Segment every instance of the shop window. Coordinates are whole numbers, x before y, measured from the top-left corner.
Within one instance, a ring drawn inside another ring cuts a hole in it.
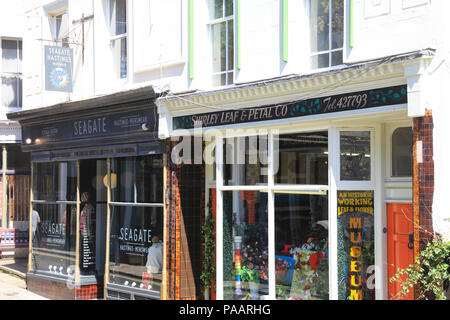
[[[224,290],[223,295],[225,300],[239,300],[246,299],[259,300],[268,295],[268,239],[267,192],[250,191],[223,192],[223,268]],[[240,274],[240,279],[235,276]]]
[[[33,248],[32,255],[34,264],[33,269],[36,271],[47,273],[57,277],[73,277],[75,269],[76,214],[76,201],[70,201],[75,199],[76,185],[76,162],[72,162],[35,163],[33,173],[33,189],[34,193],[33,210],[33,216],[38,215],[41,223],[37,223],[38,219],[33,218]]]
[[[328,185],[328,133],[326,132],[317,132],[281,135],[277,138],[278,142],[275,141],[274,145],[278,147],[278,152],[275,150],[274,154],[275,158],[275,182],[281,184],[296,184],[319,185]]]
[[[211,34],[212,56],[212,84],[215,86],[221,86],[233,84],[234,70],[234,13],[233,0],[209,0],[209,8],[210,20],[209,25]]]
[[[311,69],[327,68],[332,66],[341,65],[343,62],[343,48],[344,14],[344,0],[310,0],[310,39],[311,61]]]
[[[275,193],[275,250],[276,298],[284,300],[293,299],[310,300],[329,299],[328,227],[328,195],[324,194],[306,194],[292,192],[288,193]]]
[[[130,289],[141,289],[151,293],[159,295],[161,288],[162,277],[163,233],[163,208],[112,206],[111,218],[110,257],[109,283],[120,285]]]
[[[163,164],[161,155],[147,156],[111,159],[111,193],[112,197],[111,208],[110,254],[108,258],[110,262],[109,276],[108,283],[121,286],[125,289],[133,289],[140,290],[141,296],[150,295],[156,298],[160,295],[162,276],[163,228],[163,192],[162,188],[163,174]]]
[[[110,42],[113,54],[115,73],[116,77],[122,79],[127,78],[127,7],[127,0],[109,0],[109,12],[110,34]]]
[[[398,128],[393,132],[392,137],[392,177],[412,177],[413,150],[413,133],[411,127],[404,127],[402,128]]]
[[[1,79],[2,87],[1,92],[2,106],[9,108],[22,108],[22,40],[6,40],[4,38],[1,42],[2,61],[1,68]]]
[[[371,133],[368,131],[340,131],[340,181],[371,181],[371,160],[370,139]]]

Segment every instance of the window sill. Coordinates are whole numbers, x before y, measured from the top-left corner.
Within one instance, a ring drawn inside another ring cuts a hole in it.
[[[137,74],[148,72],[156,71],[162,68],[164,69],[169,68],[177,67],[186,64],[186,61],[183,59],[177,60],[166,61],[161,63],[145,65],[146,66],[136,67],[134,71]]]

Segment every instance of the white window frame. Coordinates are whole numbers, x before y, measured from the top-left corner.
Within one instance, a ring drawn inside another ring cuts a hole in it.
[[[235,3],[233,0],[233,14],[225,17],[226,4],[226,0],[222,0],[223,4],[223,8],[222,17],[208,21],[207,24],[209,35],[211,55],[211,82],[214,77],[223,75],[224,74],[226,75],[225,80],[225,84],[219,85],[224,87],[234,84],[236,74],[235,69],[236,61],[235,57],[236,37],[236,21],[235,17],[236,11]],[[229,54],[229,34],[228,25],[229,21],[233,21],[233,68],[220,71],[221,72],[212,72],[212,63],[214,59],[214,51],[213,53],[214,43],[213,30],[214,26],[224,23],[226,30],[226,46],[225,51],[226,61],[226,65],[228,68],[230,59]],[[228,82],[228,77],[231,72],[233,75],[232,82]],[[212,10],[208,6],[208,10]]]
[[[108,0],[107,5],[108,22],[108,26],[110,34],[109,39],[109,43],[112,55],[114,67],[114,73],[119,81],[126,82],[129,77],[130,68],[129,51],[129,45],[128,32],[130,27],[128,23],[129,19],[129,1],[125,0],[126,13],[125,17],[126,19],[125,24],[126,22],[126,33],[117,34],[113,34],[112,18],[110,15],[112,8],[111,9],[112,2],[116,2],[118,0]],[[116,50],[114,48],[116,43],[121,43],[116,40],[121,40],[125,38],[126,52],[126,77],[120,77],[120,72],[121,65],[120,67],[121,56],[117,57],[114,51]]]
[[[342,47],[338,48],[332,49],[332,40],[333,42],[332,33],[332,12],[329,12],[329,28],[328,32],[329,38],[329,49],[321,51],[313,52],[309,41],[309,65],[311,70],[327,70],[331,69],[336,68],[344,64],[345,43],[345,23],[347,2],[348,1],[344,0],[343,19],[343,28],[342,43]],[[319,56],[322,54],[328,54],[328,67],[321,67],[313,68],[311,61],[313,57]],[[337,65],[332,65],[332,53],[342,51],[342,63]],[[311,17],[311,0],[307,1],[307,8],[308,24],[309,32],[308,36],[311,37],[311,29],[310,25]],[[329,0],[329,7],[332,8],[332,2],[336,0]]]
[[[23,40],[18,38],[10,38],[2,37],[0,40],[0,55],[3,61],[3,46],[2,45],[3,41],[12,41],[16,42],[17,56],[18,57],[17,62],[17,68],[16,72],[12,73],[13,72],[7,72],[3,71],[3,62],[1,60],[0,69],[0,79],[7,78],[15,78],[17,82],[17,87],[16,98],[18,102],[18,106],[9,106],[3,105],[3,95],[2,97],[3,84],[1,84],[0,96],[1,100],[1,105],[2,109],[5,109],[13,111],[22,109],[23,101],[23,79],[22,66],[22,62],[19,58],[21,55],[23,58]],[[22,49],[22,54],[20,54],[19,47],[19,41],[21,44]],[[20,93],[20,83],[22,87],[22,89]]]

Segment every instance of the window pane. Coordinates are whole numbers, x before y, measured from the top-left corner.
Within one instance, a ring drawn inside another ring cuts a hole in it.
[[[375,296],[374,241],[374,210],[373,203],[374,195],[373,191],[338,191],[338,226],[337,230],[338,246],[338,300],[375,300]]]
[[[213,73],[227,70],[226,69],[226,24],[221,22],[220,24],[216,24],[212,26],[213,46]]]
[[[412,177],[413,146],[413,133],[411,127],[406,127],[404,128],[399,128],[395,130],[392,136],[392,177]]]
[[[232,192],[224,192],[223,197],[223,210],[224,214],[223,229],[223,258],[224,300],[239,300],[246,299],[259,300],[268,295],[268,239],[267,232],[268,228],[267,213],[267,193],[263,193],[256,191],[236,191]]]
[[[328,195],[297,194],[293,193],[285,194],[275,193],[275,255],[276,291],[277,299],[297,299],[306,300],[329,299],[328,246]]]
[[[209,0],[209,7],[210,19],[212,20],[216,19],[224,17],[223,16],[223,0]]]
[[[163,162],[161,154],[156,156],[150,156],[136,157],[136,180],[137,202],[150,203],[163,203],[163,187],[161,182],[163,181]]]
[[[274,143],[275,149],[278,145],[278,150],[274,150],[275,158],[274,164],[275,182],[282,184],[309,184],[328,185],[328,132],[318,132],[294,134],[282,135],[275,139]]]
[[[340,133],[340,180],[347,180],[356,181],[358,180],[367,181],[371,179],[371,165],[370,142],[370,132],[366,131],[351,132],[344,131]]]
[[[77,181],[76,176],[76,161],[68,161],[70,162],[34,163],[33,180],[33,184],[34,200],[44,200],[53,201],[57,200],[68,201],[76,201],[76,185]]]
[[[335,51],[331,53],[332,62],[331,63],[332,66],[341,65],[343,62],[343,52],[341,51]]]
[[[126,0],[111,0],[110,5],[110,9],[111,29],[111,34],[114,35],[118,35],[123,34],[127,32],[126,25],[127,25],[126,14]]]
[[[332,3],[333,8],[332,13],[332,24],[331,28],[332,36],[331,34],[332,40],[332,49],[343,48],[343,41],[344,19],[344,0],[333,0]]]
[[[1,41],[2,45],[2,72],[5,73],[15,73],[19,72],[18,63],[18,53],[19,55],[18,46],[18,41],[14,40],[3,40]]]
[[[327,50],[329,50],[329,14],[330,16],[329,7],[329,0],[311,0],[310,9],[310,32],[311,30],[310,38],[311,52],[317,52]]]
[[[268,143],[267,136],[262,135],[260,136],[256,136],[233,138],[228,138],[224,140],[224,185],[248,185],[267,184],[268,152]]]
[[[61,204],[57,205],[43,204],[33,204],[34,209],[32,225],[33,241],[33,254],[34,270],[45,272],[55,275],[66,277],[69,275],[73,276],[75,268],[75,250],[76,228],[76,206]],[[38,224],[38,216],[40,220]]]
[[[228,62],[227,69],[225,70],[233,70],[234,68],[234,42],[233,44],[234,36],[234,31],[233,20],[232,20],[227,23],[228,29],[228,42],[227,46]],[[231,82],[227,83],[230,84],[230,83]]]
[[[22,152],[20,144],[8,144],[7,147],[7,169],[9,170],[26,171],[30,171],[30,153],[28,152]]]
[[[67,13],[65,13],[55,17],[55,39],[60,40],[68,37],[67,32],[68,34],[68,17]]]
[[[111,216],[110,255],[110,271],[109,282],[131,288],[143,290],[159,294],[160,290],[161,282],[163,243],[163,208],[124,207],[112,206]]]
[[[234,10],[233,7],[233,0],[225,0],[225,16],[228,16],[233,15]]]
[[[21,88],[22,80],[16,77],[2,77],[2,105],[5,107],[21,107],[19,97],[19,92],[21,95]]]
[[[329,67],[329,55],[327,52],[326,54],[322,54],[313,56],[311,58],[311,67],[314,69],[325,68]]]
[[[118,158],[112,159],[111,164],[111,198],[113,202],[135,202],[135,191],[134,168],[134,159],[130,157],[125,158]]]
[[[228,85],[233,84],[234,80],[233,72],[228,72],[227,75],[227,83]]]

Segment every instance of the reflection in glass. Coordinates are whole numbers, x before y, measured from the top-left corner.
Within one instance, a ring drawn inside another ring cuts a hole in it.
[[[144,290],[150,293],[159,295],[162,277],[163,223],[162,208],[137,207],[113,206],[111,214],[110,258],[110,271],[109,282],[132,288]]]
[[[412,177],[413,144],[413,133],[411,127],[405,127],[403,128],[397,128],[392,135],[392,177]]]
[[[278,146],[278,152],[275,151],[275,158],[278,153],[278,164],[276,160],[274,167],[276,170],[275,182],[281,184],[307,184],[328,185],[328,133],[326,132],[317,132],[281,135],[278,137],[278,141],[273,144]]]
[[[75,261],[76,220],[76,205],[58,204],[39,204],[33,203],[34,210],[40,218],[40,223],[37,223],[37,227],[33,229],[33,249],[32,253],[33,265],[33,270],[49,273],[53,275],[66,277],[69,275],[73,276]],[[34,219],[33,223],[38,220]]]
[[[111,191],[112,202],[127,202],[132,203],[137,202],[141,203],[148,202],[162,203],[163,197],[162,182],[163,166],[161,154],[152,156],[131,157],[123,158],[119,158],[111,160],[112,180],[116,182]]]
[[[328,198],[326,194],[322,195],[304,194],[292,192],[288,193],[279,193],[275,192],[275,251],[276,297],[283,300],[290,299],[308,300],[315,299],[329,299],[328,234]]]
[[[263,193],[256,191],[234,191],[234,192],[223,192],[223,206],[224,210],[223,223],[223,261],[224,299],[229,300],[241,300],[246,299],[259,300],[268,295],[268,239],[267,232],[268,228],[267,221],[267,193]]]
[[[371,161],[370,138],[370,131],[342,131],[340,134],[340,179],[350,181],[367,181],[371,179]]]
[[[62,201],[76,201],[76,161],[69,161],[67,162],[58,162],[38,163],[34,163],[33,184],[34,200],[46,200],[53,201],[57,200]]]
[[[248,185],[267,184],[268,162],[268,139],[266,135],[262,135],[260,136],[255,136],[232,138],[228,138],[224,140],[224,185]]]

